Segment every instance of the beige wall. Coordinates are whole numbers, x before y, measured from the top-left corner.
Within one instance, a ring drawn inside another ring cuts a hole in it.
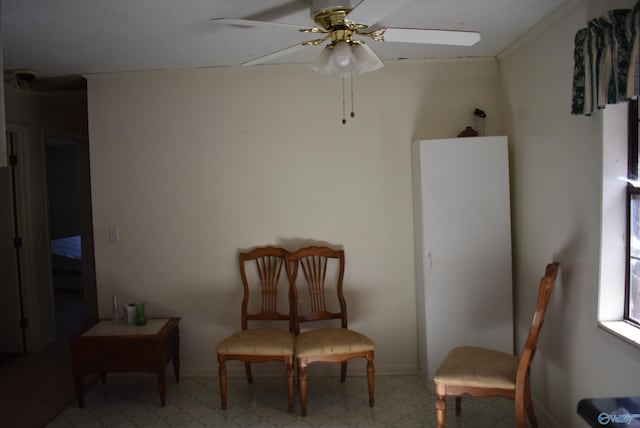
[[[473,122],[472,111],[478,106],[487,112],[486,134],[498,135],[500,126],[497,64],[494,59],[421,62],[397,62],[355,80],[356,117],[341,125],[341,80],[320,75],[303,66],[271,66],[101,75],[88,77],[88,96],[95,247],[100,316],[110,317],[110,293],[116,293],[121,302],[146,300],[149,316],[181,315],[183,372],[188,375],[216,374],[215,344],[239,326],[240,285],[236,259],[238,250],[268,243],[293,247],[310,239],[344,246],[347,262],[345,281],[351,327],[370,335],[377,343],[376,373],[414,373],[417,368],[413,217],[410,145],[413,139],[451,137]],[[120,241],[108,242],[108,227],[119,226]],[[354,363],[354,372],[364,368]]]
[[[609,9],[622,6],[632,7],[634,2],[585,1],[568,3],[567,7],[499,58],[500,70],[506,95],[503,120],[511,141],[512,195],[516,300],[516,337],[519,348],[523,345],[535,302],[535,288],[545,263],[556,258],[561,264],[561,275],[553,294],[532,371],[532,387],[538,414],[554,427],[581,427],[586,425],[576,414],[577,403],[581,398],[637,395],[640,382],[640,351],[597,327],[597,304],[599,269],[601,175],[602,161],[602,116],[600,112],[590,117],[570,116],[574,34],[589,20]]]

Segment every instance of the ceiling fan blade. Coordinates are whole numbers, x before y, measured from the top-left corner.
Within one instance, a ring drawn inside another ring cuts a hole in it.
[[[379,37],[372,37],[376,40],[390,42],[397,42],[414,43],[447,45],[466,46],[471,46],[480,41],[480,35],[478,32],[447,30],[413,29],[400,28],[386,28],[369,33],[372,34],[378,33]]]
[[[272,27],[293,28],[301,30],[307,30],[311,28],[309,26],[305,26],[293,24],[289,24],[273,22],[244,19],[224,18],[214,18],[210,20],[215,23],[247,27]]]
[[[309,10],[309,0],[290,0],[286,3],[281,5],[277,5],[246,17],[247,19],[265,21],[276,21],[285,16],[288,16],[298,12]]]
[[[413,0],[363,0],[345,17],[349,20],[356,23],[372,26],[380,21],[395,11],[400,9]]]
[[[301,50],[312,45],[303,43],[297,44],[271,53],[257,58],[241,64],[244,66],[247,66],[260,64],[268,62],[273,60],[293,53]]]

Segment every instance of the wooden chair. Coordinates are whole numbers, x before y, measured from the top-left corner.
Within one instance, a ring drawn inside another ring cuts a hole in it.
[[[287,271],[292,289],[296,339],[296,362],[302,415],[307,416],[307,376],[306,369],[308,365],[318,363],[341,363],[341,382],[345,381],[347,369],[347,361],[354,358],[364,358],[368,361],[366,366],[368,383],[369,405],[374,406],[374,367],[373,363],[375,346],[372,340],[360,333],[347,328],[347,311],[345,299],[343,294],[344,254],[343,250],[335,250],[325,247],[315,246],[301,249],[287,256]],[[300,323],[333,320],[341,321],[341,327],[326,326],[306,331],[300,331]],[[297,290],[298,274],[302,270],[300,282],[305,292],[301,297],[302,291]],[[327,290],[335,288],[335,295]],[[337,309],[337,312],[331,312],[328,308]],[[331,307],[332,302],[336,308]]]
[[[434,380],[437,398],[436,404],[437,428],[445,428],[446,403],[445,396],[455,396],[455,414],[460,415],[461,397],[465,394],[476,397],[501,396],[515,401],[516,422],[519,428],[526,428],[525,410],[532,427],[538,428],[531,401],[530,382],[530,364],[535,353],[539,333],[543,323],[547,305],[557,274],[559,264],[555,262],[547,265],[544,277],[541,278],[533,321],[523,350],[520,357],[490,349],[464,346],[455,348],[451,350],[435,373]]]
[[[231,360],[239,360],[244,362],[247,379],[249,383],[253,382],[251,363],[271,361],[281,361],[285,364],[288,386],[288,410],[293,413],[294,389],[294,368],[293,363],[294,351],[293,321],[289,311],[292,296],[289,288],[287,312],[278,311],[278,294],[282,269],[285,263],[287,251],[281,248],[271,247],[262,247],[239,255],[239,264],[244,293],[241,308],[241,330],[220,342],[216,348],[219,367],[219,376],[222,410],[227,408],[227,376],[225,362]],[[259,322],[266,321],[288,321],[288,329],[266,328],[262,326],[249,329],[249,321]],[[247,267],[251,264],[251,270]],[[254,296],[259,293],[259,297]]]

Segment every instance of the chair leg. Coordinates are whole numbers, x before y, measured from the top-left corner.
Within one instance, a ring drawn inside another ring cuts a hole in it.
[[[224,358],[218,355],[219,369],[218,371],[219,375],[219,381],[221,402],[221,406],[222,410],[226,410],[227,406],[227,375]]]
[[[436,384],[436,393],[437,397],[436,406],[436,412],[437,428],[445,428],[446,410],[445,390],[444,392],[445,387],[440,385]]]
[[[372,407],[374,406],[374,371],[373,356],[367,358],[367,378],[368,384],[369,402],[369,406]]]
[[[462,398],[461,396],[457,396],[456,398],[455,396],[455,410],[456,416],[459,416],[461,412],[461,404]]]
[[[290,357],[290,359],[286,361],[287,382],[288,386],[288,410],[291,414],[294,410],[294,383],[295,373],[293,363],[293,357]]]
[[[252,384],[253,383],[253,379],[252,374],[251,365],[248,361],[244,363],[246,375],[248,382],[248,383]]]
[[[341,383],[344,383],[346,379],[347,367],[347,362],[345,361],[341,363],[341,375],[340,379]]]
[[[303,364],[299,359],[297,365],[298,377],[299,391],[300,395],[301,411],[302,416],[306,416],[307,412],[307,378],[305,366]]]

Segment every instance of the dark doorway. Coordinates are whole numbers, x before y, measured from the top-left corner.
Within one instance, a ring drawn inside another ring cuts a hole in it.
[[[91,232],[90,203],[90,195],[88,183],[88,153],[85,141],[76,138],[50,135],[45,137],[48,199],[49,203],[49,228],[51,243],[51,260],[55,307],[57,339],[66,341],[69,337],[83,327],[88,319],[94,318],[94,311],[91,306],[95,293],[92,250],[93,246]]]

